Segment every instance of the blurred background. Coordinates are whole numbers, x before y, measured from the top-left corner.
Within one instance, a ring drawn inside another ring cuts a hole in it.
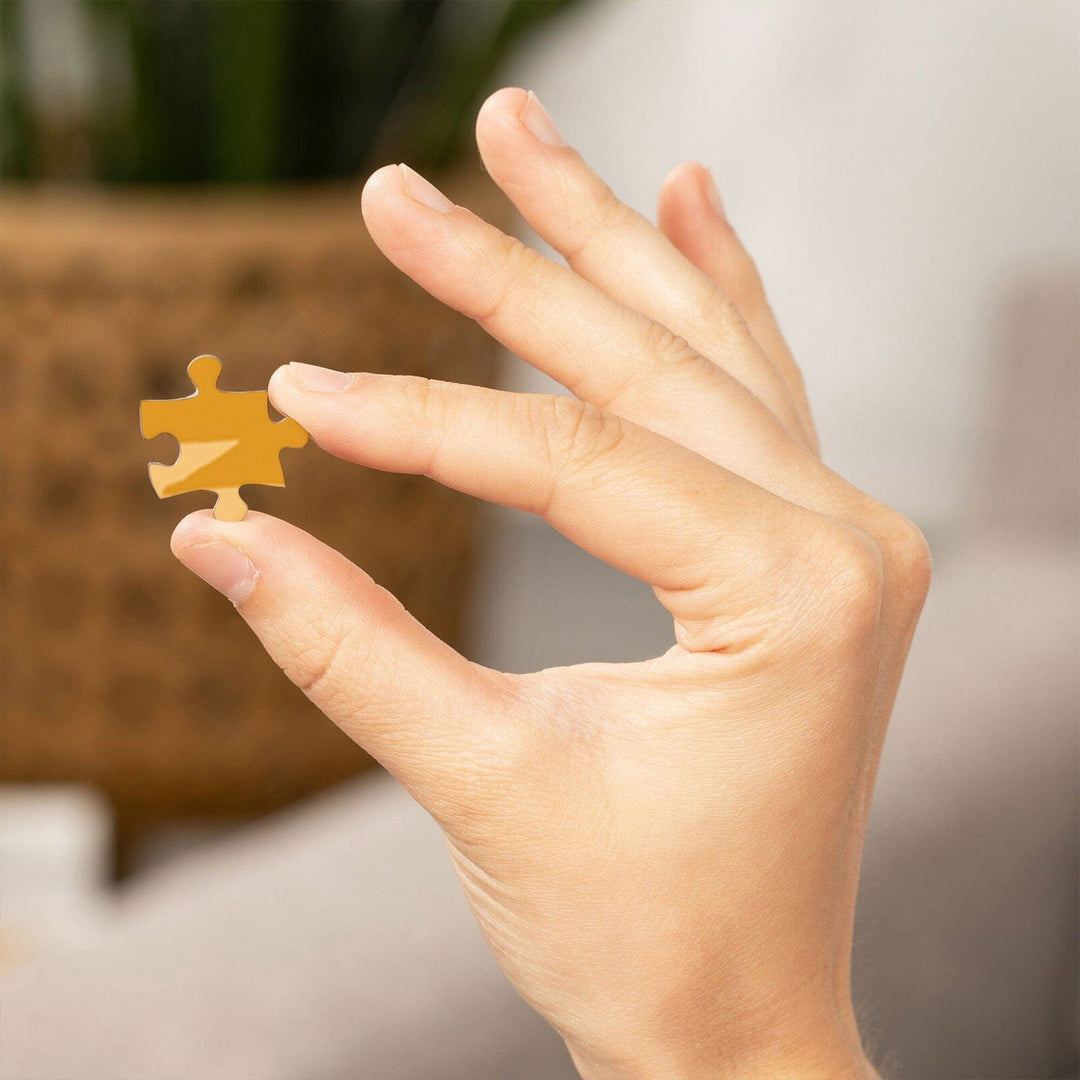
[[[869,1044],[891,1077],[1054,1080],[1078,1075],[1078,362],[1080,351],[1080,4],[1062,3],[725,3],[718,0],[0,0],[0,363],[2,367],[3,713],[0,797],[0,1075],[7,1080],[284,1080],[349,1077],[554,1080],[574,1076],[562,1044],[516,996],[485,951],[431,821],[283,679],[226,605],[167,554],[172,524],[207,498],[154,499],[144,464],[176,452],[168,437],[139,439],[137,401],[189,393],[184,367],[200,351],[222,356],[226,389],[255,388],[288,359],[548,391],[554,387],[393,271],[368,240],[357,207],[361,177],[385,161],[408,160],[477,212],[535,242],[481,171],[470,128],[484,93],[506,83],[535,89],[566,135],[629,203],[651,216],[663,174],[688,157],[712,167],[731,216],[757,259],[805,375],[829,465],[916,519],[933,545],[937,573],[886,746],[865,863],[856,938],[856,994]],[[648,589],[599,564],[534,519],[478,506],[423,479],[364,472],[309,449],[283,454],[288,489],[250,489],[252,504],[288,518],[344,551],[469,657],[512,670],[654,655],[671,645],[672,626]]]

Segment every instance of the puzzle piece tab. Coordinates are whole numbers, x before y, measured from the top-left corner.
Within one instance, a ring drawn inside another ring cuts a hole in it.
[[[244,483],[284,487],[284,478],[278,454],[284,447],[302,448],[308,441],[308,433],[292,419],[271,421],[267,408],[267,391],[237,392],[222,391],[216,386],[223,366],[217,356],[203,355],[192,360],[186,369],[196,392],[183,399],[141,401],[140,422],[143,437],[149,439],[166,432],[175,436],[181,447],[175,464],[151,463],[148,468],[151,484],[160,498],[201,490],[217,492],[214,517],[231,521],[242,520],[248,509],[238,490]]]

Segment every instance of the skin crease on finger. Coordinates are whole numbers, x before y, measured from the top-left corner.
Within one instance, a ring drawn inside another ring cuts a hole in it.
[[[651,584],[671,614],[679,643],[654,660],[628,664],[591,663],[511,676],[474,665],[432,635],[360,569],[298,529],[260,514],[233,525],[197,514],[178,525],[173,549],[196,572],[226,593],[284,671],[344,730],[390,769],[444,829],[454,868],[491,950],[520,993],[561,1033],[584,1080],[865,1080],[875,1075],[861,1047],[850,995],[851,930],[862,842],[884,727],[929,578],[925,546],[913,525],[834,475],[725,382],[691,361],[676,367],[686,378],[639,379],[621,414],[597,405],[398,377],[283,368],[271,379],[271,399],[329,452],[367,466],[424,474],[474,495],[542,513],[580,545]],[[363,211],[373,236],[393,262],[439,298],[472,314],[542,369],[584,336],[593,390],[612,399],[628,358],[655,373],[664,370],[646,350],[669,347],[678,335],[568,269],[544,263],[444,198],[417,174],[394,167],[378,172],[365,189]],[[750,270],[694,170],[682,170],[660,196],[662,233],[610,206],[581,251],[623,251],[675,306],[710,273],[756,337],[771,334]],[[789,415],[800,413],[801,381],[778,362]],[[573,154],[534,114],[539,153]],[[689,242],[695,224],[728,252],[719,259]],[[522,91],[504,91],[484,112],[521,100]],[[619,334],[635,348],[601,352]]]

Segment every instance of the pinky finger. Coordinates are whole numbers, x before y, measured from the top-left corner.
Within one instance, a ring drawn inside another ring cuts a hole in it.
[[[817,453],[818,445],[801,373],[785,341],[769,303],[757,268],[726,217],[710,173],[700,164],[688,161],[671,171],[662,184],[659,197],[658,222],[664,234],[696,266],[710,276],[740,311],[756,341],[764,349],[787,383],[811,448]]]

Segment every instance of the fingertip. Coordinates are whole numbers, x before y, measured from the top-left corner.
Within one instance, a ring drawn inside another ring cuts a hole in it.
[[[547,151],[567,149],[567,144],[550,115],[534,93],[517,88],[506,88],[491,96],[480,110],[476,125],[477,144],[488,170],[501,186],[507,183],[517,187],[517,180],[527,180],[534,187],[538,180],[537,171],[548,168]]]
[[[475,125],[475,139],[486,169],[498,184],[513,161],[528,146],[523,146],[523,130],[521,118],[528,102],[529,93],[518,88],[502,88],[488,97],[478,112]]]
[[[692,160],[688,160],[677,165],[668,172],[661,184],[661,190],[681,191],[700,186],[702,174],[708,175],[708,170],[699,162]]]
[[[170,538],[170,548],[173,555],[180,559],[182,553],[199,544],[205,542],[209,538],[214,518],[211,510],[205,509],[190,514],[185,517],[176,525]]]
[[[684,209],[693,212],[710,211],[723,221],[726,217],[711,171],[699,162],[691,160],[675,166],[665,177],[660,187],[659,202],[661,214],[678,212]]]
[[[504,87],[491,94],[484,102],[477,115],[476,127],[478,133],[492,122],[508,118],[518,118],[528,101],[529,94],[526,90],[516,87]]]
[[[392,163],[380,167],[370,174],[364,184],[361,193],[362,198],[369,196],[382,188],[389,182],[401,187],[400,164]]]
[[[361,211],[366,221],[369,213],[377,209],[386,198],[404,193],[404,182],[400,166],[396,164],[389,164],[378,169],[369,176],[361,191]]]
[[[469,215],[421,175],[404,164],[383,167],[369,178],[362,193],[361,208],[365,224],[374,243],[400,269],[413,276],[412,272],[401,261],[418,248],[424,249],[431,243],[450,240],[462,223]]]
[[[247,549],[274,544],[285,523],[271,515],[250,509],[241,521],[227,521],[216,518],[212,509],[207,508],[187,515],[175,526],[170,541],[170,548],[176,557],[192,548],[221,541]]]
[[[285,415],[290,415],[288,409],[284,407],[289,401],[295,388],[290,372],[290,364],[285,364],[278,367],[272,374],[268,382],[268,396],[271,403],[278,411]]]

